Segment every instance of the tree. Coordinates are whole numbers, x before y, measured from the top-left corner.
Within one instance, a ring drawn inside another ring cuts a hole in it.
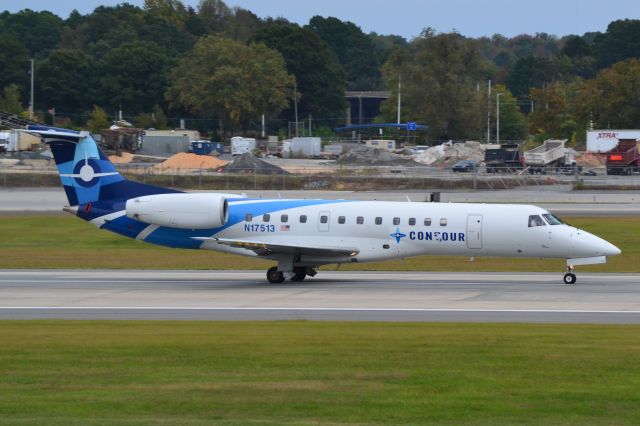
[[[425,33],[425,37],[413,40],[409,46],[411,54],[406,51],[400,51],[393,54],[383,67],[383,76],[392,93],[391,98],[383,103],[382,111],[386,118],[394,121],[397,113],[396,102],[398,76],[402,78],[402,121],[417,121],[429,125],[429,136],[439,140],[477,138],[482,136],[486,111],[482,102],[482,96],[478,90],[477,82],[485,79],[483,64],[473,41],[455,33],[436,35]]]
[[[151,128],[158,129],[168,129],[168,123],[167,118],[164,112],[160,107],[156,105],[151,113],[144,113],[140,114],[134,119],[133,123],[135,127],[140,128],[147,129]]]
[[[236,7],[234,8],[230,17],[227,21],[224,35],[232,39],[245,42],[249,40],[257,31],[263,27],[263,23],[255,14],[248,10]]]
[[[626,19],[611,22],[608,26],[606,33],[598,35],[595,39],[593,48],[599,67],[604,68],[622,60],[640,57],[640,20],[634,20]]]
[[[225,30],[227,22],[231,15],[231,11],[223,0],[201,0],[199,5],[198,12],[206,29],[209,34],[221,33]]]
[[[100,131],[109,127],[109,122],[108,117],[104,109],[94,105],[93,109],[90,114],[90,117],[86,125],[89,130],[94,133],[99,133]]]
[[[269,116],[276,116],[287,106],[294,81],[293,77],[287,74],[284,61],[281,55],[258,42],[250,45],[214,36],[204,36],[195,46],[190,55],[183,57],[171,75],[171,85],[167,93],[167,97],[173,107],[182,107],[202,117],[221,119],[229,125],[246,127],[250,120],[259,118],[263,113]]]
[[[29,50],[31,57],[38,58],[46,57],[58,44],[60,40],[63,22],[61,18],[48,11],[37,12],[27,9],[14,14],[10,14],[6,12],[0,16],[0,26],[17,35]]]
[[[144,10],[150,13],[149,14],[154,15],[163,19],[176,28],[182,28],[188,16],[186,7],[184,5],[180,0],[144,0]]]
[[[4,87],[3,93],[0,97],[0,111],[17,114],[21,114],[24,110],[23,106],[21,102],[21,96],[20,91],[18,86],[14,84]]]
[[[601,128],[636,128],[640,122],[640,104],[637,97],[640,92],[640,59],[631,59],[616,64],[600,72],[595,79],[585,81],[576,103],[579,116],[583,119],[593,121],[595,126]]]
[[[521,112],[516,99],[508,89],[503,85],[496,85],[493,90],[492,95],[492,104],[500,94],[500,137],[501,141],[510,140],[517,141],[526,139],[527,133],[527,128],[526,119],[523,113]],[[492,118],[491,120],[492,126],[497,126],[497,101],[496,108],[492,108],[491,113]],[[496,127],[491,128],[491,134],[496,135]]]
[[[138,41],[124,44],[117,48],[110,50],[98,64],[98,77],[97,98],[99,103],[113,109],[123,108],[130,113],[138,113],[151,110],[154,105],[162,104],[167,86],[167,78],[172,62],[163,49],[154,43]]]
[[[78,50],[60,49],[55,51],[46,59],[38,64],[36,74],[37,90],[38,96],[37,101],[40,106],[45,108],[54,107],[59,111],[69,113],[84,111],[91,105],[92,89],[94,85],[94,64],[90,57]]]
[[[526,96],[532,88],[540,87],[544,84],[556,81],[562,81],[566,76],[572,65],[564,61],[563,57],[558,57],[554,58],[529,56],[524,58],[520,58],[515,64],[507,80],[507,85],[514,95],[518,97]]]
[[[27,92],[29,79],[30,59],[29,51],[14,33],[0,32],[0,64],[2,64],[2,72],[0,72],[0,87],[5,87],[11,84],[16,84],[22,93]]]
[[[375,32],[372,32],[367,35],[372,41],[375,47],[377,56],[381,64],[385,62],[393,51],[406,47],[407,43],[407,40],[400,36],[396,35],[381,35]]]
[[[314,16],[307,27],[312,30],[324,40],[338,59],[346,74],[347,86],[348,90],[374,90],[380,88],[380,68],[381,64],[377,56],[377,49],[370,37],[364,34],[360,28],[351,22],[344,22],[334,17],[324,18],[320,16]]]
[[[561,82],[548,83],[544,87],[531,89],[530,95],[534,105],[534,111],[529,115],[530,127],[530,134],[535,135],[541,140],[552,138],[571,138],[575,127],[575,121],[573,117],[569,112],[569,105],[566,88]]]
[[[337,116],[343,117],[346,104],[344,97],[345,85],[344,73],[337,60],[325,42],[311,30],[302,28],[295,24],[276,22],[257,32],[251,41],[264,43],[268,47],[280,52],[284,58],[288,72],[295,76],[300,97],[298,104],[299,117],[304,117],[311,114],[316,118],[333,118]],[[286,114],[290,120],[294,118],[293,105],[288,109]]]

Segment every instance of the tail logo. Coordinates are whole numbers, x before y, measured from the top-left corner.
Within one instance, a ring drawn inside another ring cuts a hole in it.
[[[61,174],[62,177],[67,177],[74,178],[75,182],[79,185],[86,188],[94,186],[99,182],[99,178],[105,176],[117,175],[117,172],[113,172],[101,173],[100,167],[98,161],[86,157],[83,161],[78,162],[74,167],[72,174]]]

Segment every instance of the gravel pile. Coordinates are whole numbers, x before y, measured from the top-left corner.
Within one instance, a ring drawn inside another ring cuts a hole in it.
[[[344,165],[369,166],[420,166],[410,156],[406,156],[393,153],[383,149],[361,146],[355,148],[339,157],[336,161],[337,164]]]
[[[267,174],[275,174],[279,175],[286,174],[290,174],[286,170],[257,158],[250,153],[244,153],[236,158],[224,168],[224,172],[232,173]]]
[[[159,171],[180,169],[217,169],[227,164],[227,162],[210,156],[200,155],[189,153],[178,153],[161,163],[153,166],[154,169]]]
[[[435,163],[446,164],[454,163],[460,160],[473,160],[477,162],[483,162],[485,147],[477,141],[467,141],[463,143],[447,143],[428,148],[428,149],[417,154],[413,157],[416,162],[429,165]]]

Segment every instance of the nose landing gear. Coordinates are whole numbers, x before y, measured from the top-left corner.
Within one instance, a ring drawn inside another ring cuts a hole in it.
[[[567,265],[567,271],[564,276],[563,279],[564,283],[568,285],[575,285],[577,279],[575,274],[573,273],[575,268],[571,265]]]

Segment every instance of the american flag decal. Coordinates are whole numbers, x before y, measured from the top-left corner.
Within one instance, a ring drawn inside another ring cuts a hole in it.
[[[280,225],[280,231],[290,231],[290,225]]]

